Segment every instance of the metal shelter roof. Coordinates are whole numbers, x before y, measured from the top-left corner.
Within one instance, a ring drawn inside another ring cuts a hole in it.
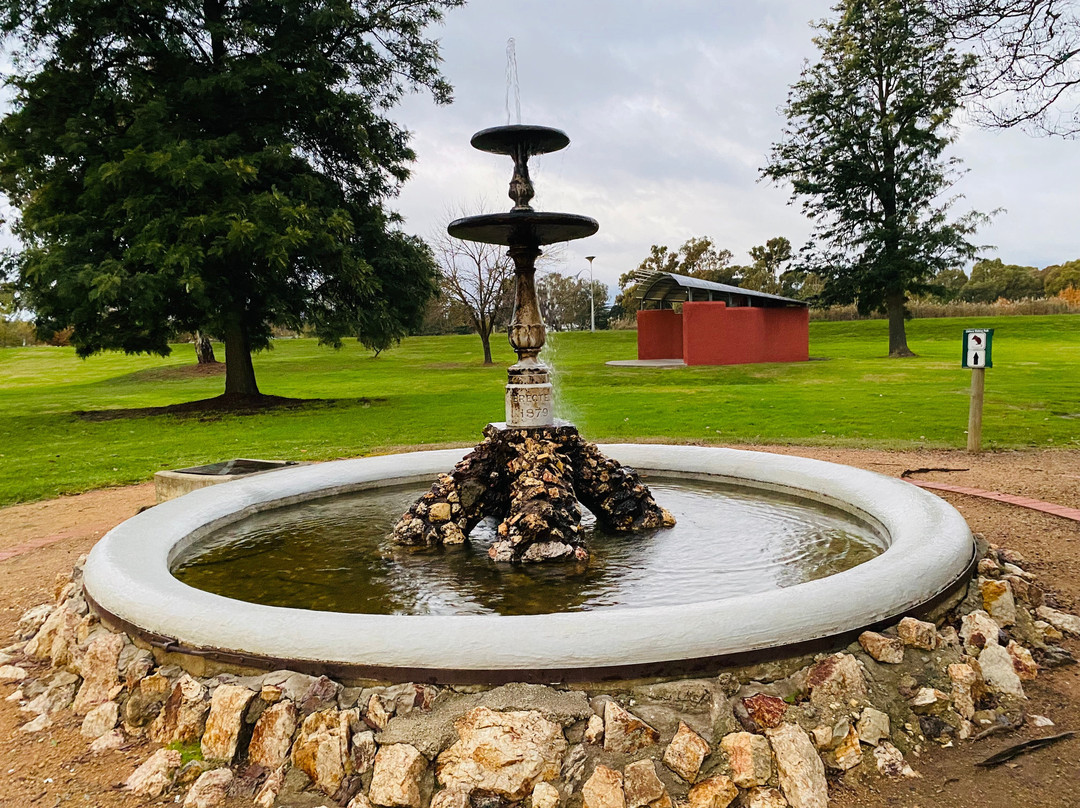
[[[795,306],[806,307],[806,302],[736,286],[708,281],[675,273],[653,272],[641,278],[635,297],[639,297],[639,308],[647,308],[650,302],[660,309],[677,302],[694,302],[717,301],[725,302],[730,306],[785,307]]]

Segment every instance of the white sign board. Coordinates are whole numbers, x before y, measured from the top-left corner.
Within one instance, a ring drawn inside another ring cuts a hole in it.
[[[992,367],[992,358],[991,353],[992,345],[993,329],[968,329],[964,331],[963,348],[963,367],[972,369]]]

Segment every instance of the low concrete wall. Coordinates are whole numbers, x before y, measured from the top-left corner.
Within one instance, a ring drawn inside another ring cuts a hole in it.
[[[236,601],[186,586],[171,575],[170,566],[179,553],[208,533],[253,513],[359,489],[427,479],[452,467],[465,452],[449,450],[350,460],[292,468],[194,492],[140,514],[112,530],[92,550],[85,569],[85,591],[104,613],[143,630],[198,648],[218,649],[270,659],[408,669],[407,681],[428,670],[436,681],[440,670],[531,671],[616,667],[716,657],[829,637],[900,615],[934,598],[964,574],[975,550],[970,531],[958,512],[942,500],[900,480],[844,466],[802,458],[717,448],[622,444],[600,446],[605,453],[639,469],[672,476],[705,476],[794,494],[838,506],[877,525],[887,537],[888,550],[871,561],[829,577],[770,592],[676,606],[525,616],[400,616],[332,613],[264,606]]]

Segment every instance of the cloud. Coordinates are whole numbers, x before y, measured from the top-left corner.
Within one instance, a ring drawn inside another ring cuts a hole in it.
[[[523,121],[561,127],[572,139],[566,151],[534,158],[530,166],[537,189],[535,208],[590,215],[602,225],[596,237],[569,245],[563,254],[571,272],[586,266],[584,255],[596,254],[596,277],[613,286],[619,274],[637,265],[654,242],[676,246],[691,236],[709,235],[745,262],[747,249],[779,234],[801,244],[811,227],[789,203],[787,189],[758,182],[758,171],[784,126],[779,111],[805,60],[815,58],[810,21],[827,16],[832,2],[778,0],[723,5],[707,0],[656,2],[476,0],[449,15],[440,32],[446,73],[455,86],[456,103],[438,109],[422,96],[409,98],[397,117],[414,133],[419,162],[396,204],[415,233],[439,228],[447,206],[483,197],[495,207],[511,205],[505,195],[511,167],[509,159],[475,151],[467,144],[473,131],[507,122],[506,40],[515,37]],[[1080,145],[1029,137],[1019,132],[989,132],[967,129],[952,152],[971,170],[957,188],[967,197],[960,205],[985,211],[1004,206],[1009,209],[979,234],[980,241],[998,245],[998,253],[1010,262],[1043,266],[1080,256],[1080,236],[1072,219],[1077,193],[1059,178],[1078,175]]]

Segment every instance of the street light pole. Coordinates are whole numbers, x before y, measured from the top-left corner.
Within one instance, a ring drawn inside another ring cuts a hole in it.
[[[586,256],[586,260],[589,262],[590,280],[590,313],[591,331],[595,333],[595,316],[594,293],[593,270],[593,261],[596,256]]]

